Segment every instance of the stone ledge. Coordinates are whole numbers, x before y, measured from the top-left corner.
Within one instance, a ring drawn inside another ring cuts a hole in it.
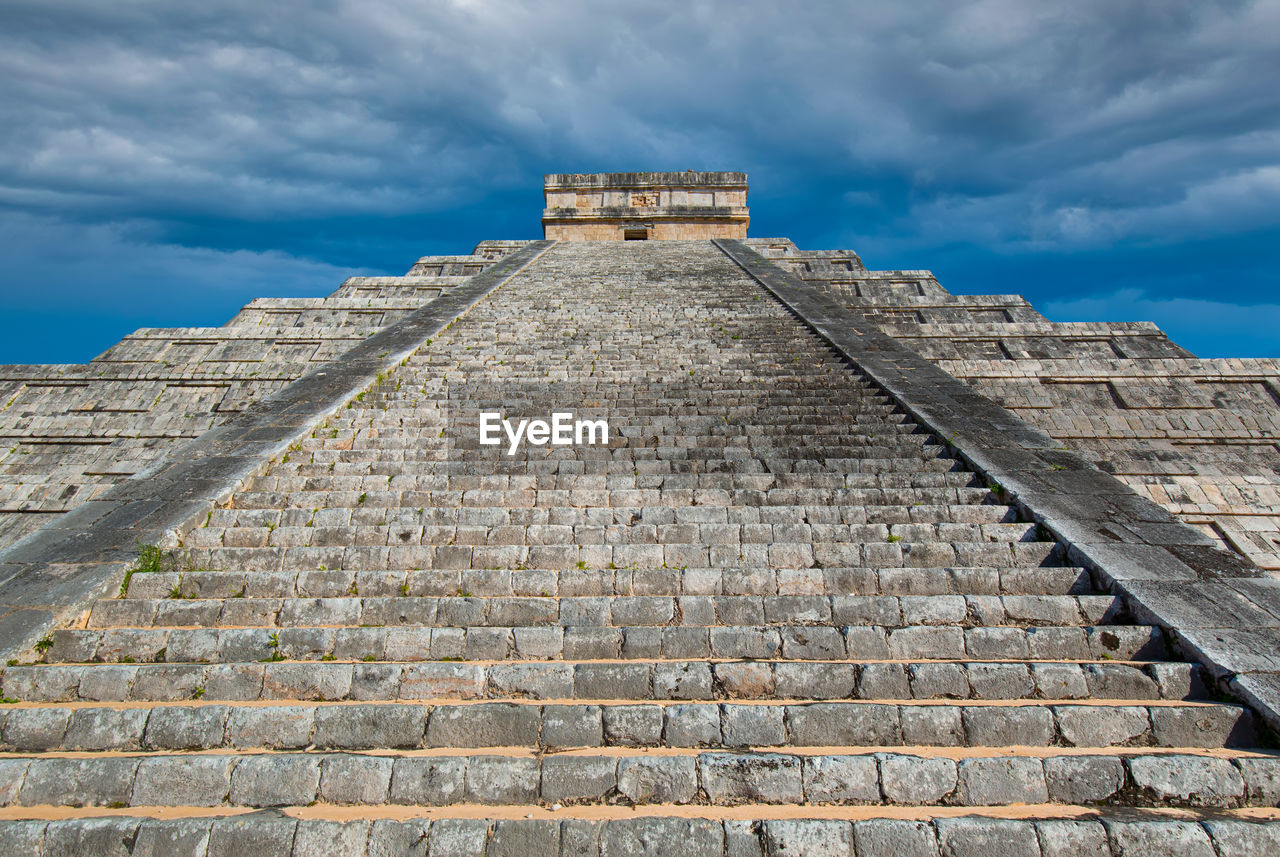
[[[140,543],[172,544],[216,503],[225,499],[270,459],[310,432],[314,425],[373,383],[378,375],[392,369],[440,331],[548,249],[555,242],[537,241],[507,256],[393,324],[355,345],[338,359],[322,365],[266,399],[258,401],[230,421],[208,431],[105,494],[66,513],[0,552],[0,661],[20,657],[53,628],[87,611],[93,601],[110,593],[120,582]]]
[[[0,821],[0,837],[18,853],[142,855],[181,854],[197,857],[250,857],[268,855],[308,857],[421,854],[441,857],[527,857],[531,855],[603,857],[680,855],[684,857],[761,857],[801,853],[813,857],[984,857],[1063,857],[1087,854],[1109,857],[1136,854],[1165,854],[1174,857],[1241,857],[1274,853],[1280,846],[1280,822],[1219,817],[1210,819],[1055,816],[1051,809],[1043,817],[1005,818],[976,815],[939,817],[923,811],[914,818],[870,817],[846,819],[815,811],[816,817],[683,817],[673,814],[606,819],[537,813],[543,817],[405,816],[342,821],[292,816],[273,809],[232,816],[153,818],[102,815],[94,817]]]
[[[1245,559],[1215,548],[1212,540],[1032,426],[886,334],[855,311],[847,309],[737,240],[717,239],[712,242],[842,355],[851,365],[888,393],[907,413],[950,445],[958,456],[1067,547],[1071,562],[1091,568],[1101,583],[1126,600],[1135,614],[1163,628],[1188,656],[1206,664],[1224,689],[1238,688],[1272,728],[1280,729],[1280,658],[1275,655],[1280,638],[1275,622],[1280,615],[1280,587]]]

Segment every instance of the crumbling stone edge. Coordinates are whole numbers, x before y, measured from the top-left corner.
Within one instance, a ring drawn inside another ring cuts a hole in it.
[[[0,552],[0,662],[27,656],[40,638],[89,610],[93,601],[118,588],[141,543],[171,547],[203,520],[214,504],[226,501],[242,484],[358,394],[415,352],[425,342],[541,255],[556,242],[534,240],[327,363],[172,452],[154,466],[113,487],[101,497],[81,505]]]
[[[944,440],[958,457],[1067,548],[1070,561],[1091,570],[1099,584],[1124,600],[1138,621],[1159,625],[1184,655],[1206,665],[1222,689],[1252,706],[1273,730],[1280,730],[1280,582],[1240,557],[1219,548],[1215,542],[984,395],[977,392],[882,331],[856,311],[842,305],[734,239],[713,239],[713,243],[912,417]]]

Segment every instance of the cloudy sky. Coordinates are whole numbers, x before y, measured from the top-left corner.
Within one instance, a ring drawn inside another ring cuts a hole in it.
[[[1034,2],[650,2],[361,0],[175,3],[140,0],[2,0],[0,15],[0,362],[84,362],[138,326],[219,325],[253,296],[323,295],[353,273],[402,273],[422,253],[466,253],[482,238],[538,238],[543,172],[726,169],[750,172],[753,235],[787,235],[805,249],[854,248],[871,268],[929,268],[955,293],[1023,293],[1054,320],[1153,320],[1201,356],[1280,356],[1280,3],[1191,0]]]

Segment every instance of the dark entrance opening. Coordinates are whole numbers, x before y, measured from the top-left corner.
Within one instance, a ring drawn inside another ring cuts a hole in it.
[[[639,240],[648,240],[648,228],[624,228],[624,240],[628,241]]]

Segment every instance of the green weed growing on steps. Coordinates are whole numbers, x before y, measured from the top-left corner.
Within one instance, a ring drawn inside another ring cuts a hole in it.
[[[280,645],[278,632],[273,632],[270,636],[268,646],[273,652],[270,656],[261,660],[260,662],[275,662],[282,661],[286,658],[279,652],[279,645]]]
[[[177,557],[170,551],[166,551],[157,545],[143,543],[138,541],[138,558],[126,572],[120,588],[119,597],[125,597],[132,576],[136,573],[158,573],[179,570],[179,563]]]

